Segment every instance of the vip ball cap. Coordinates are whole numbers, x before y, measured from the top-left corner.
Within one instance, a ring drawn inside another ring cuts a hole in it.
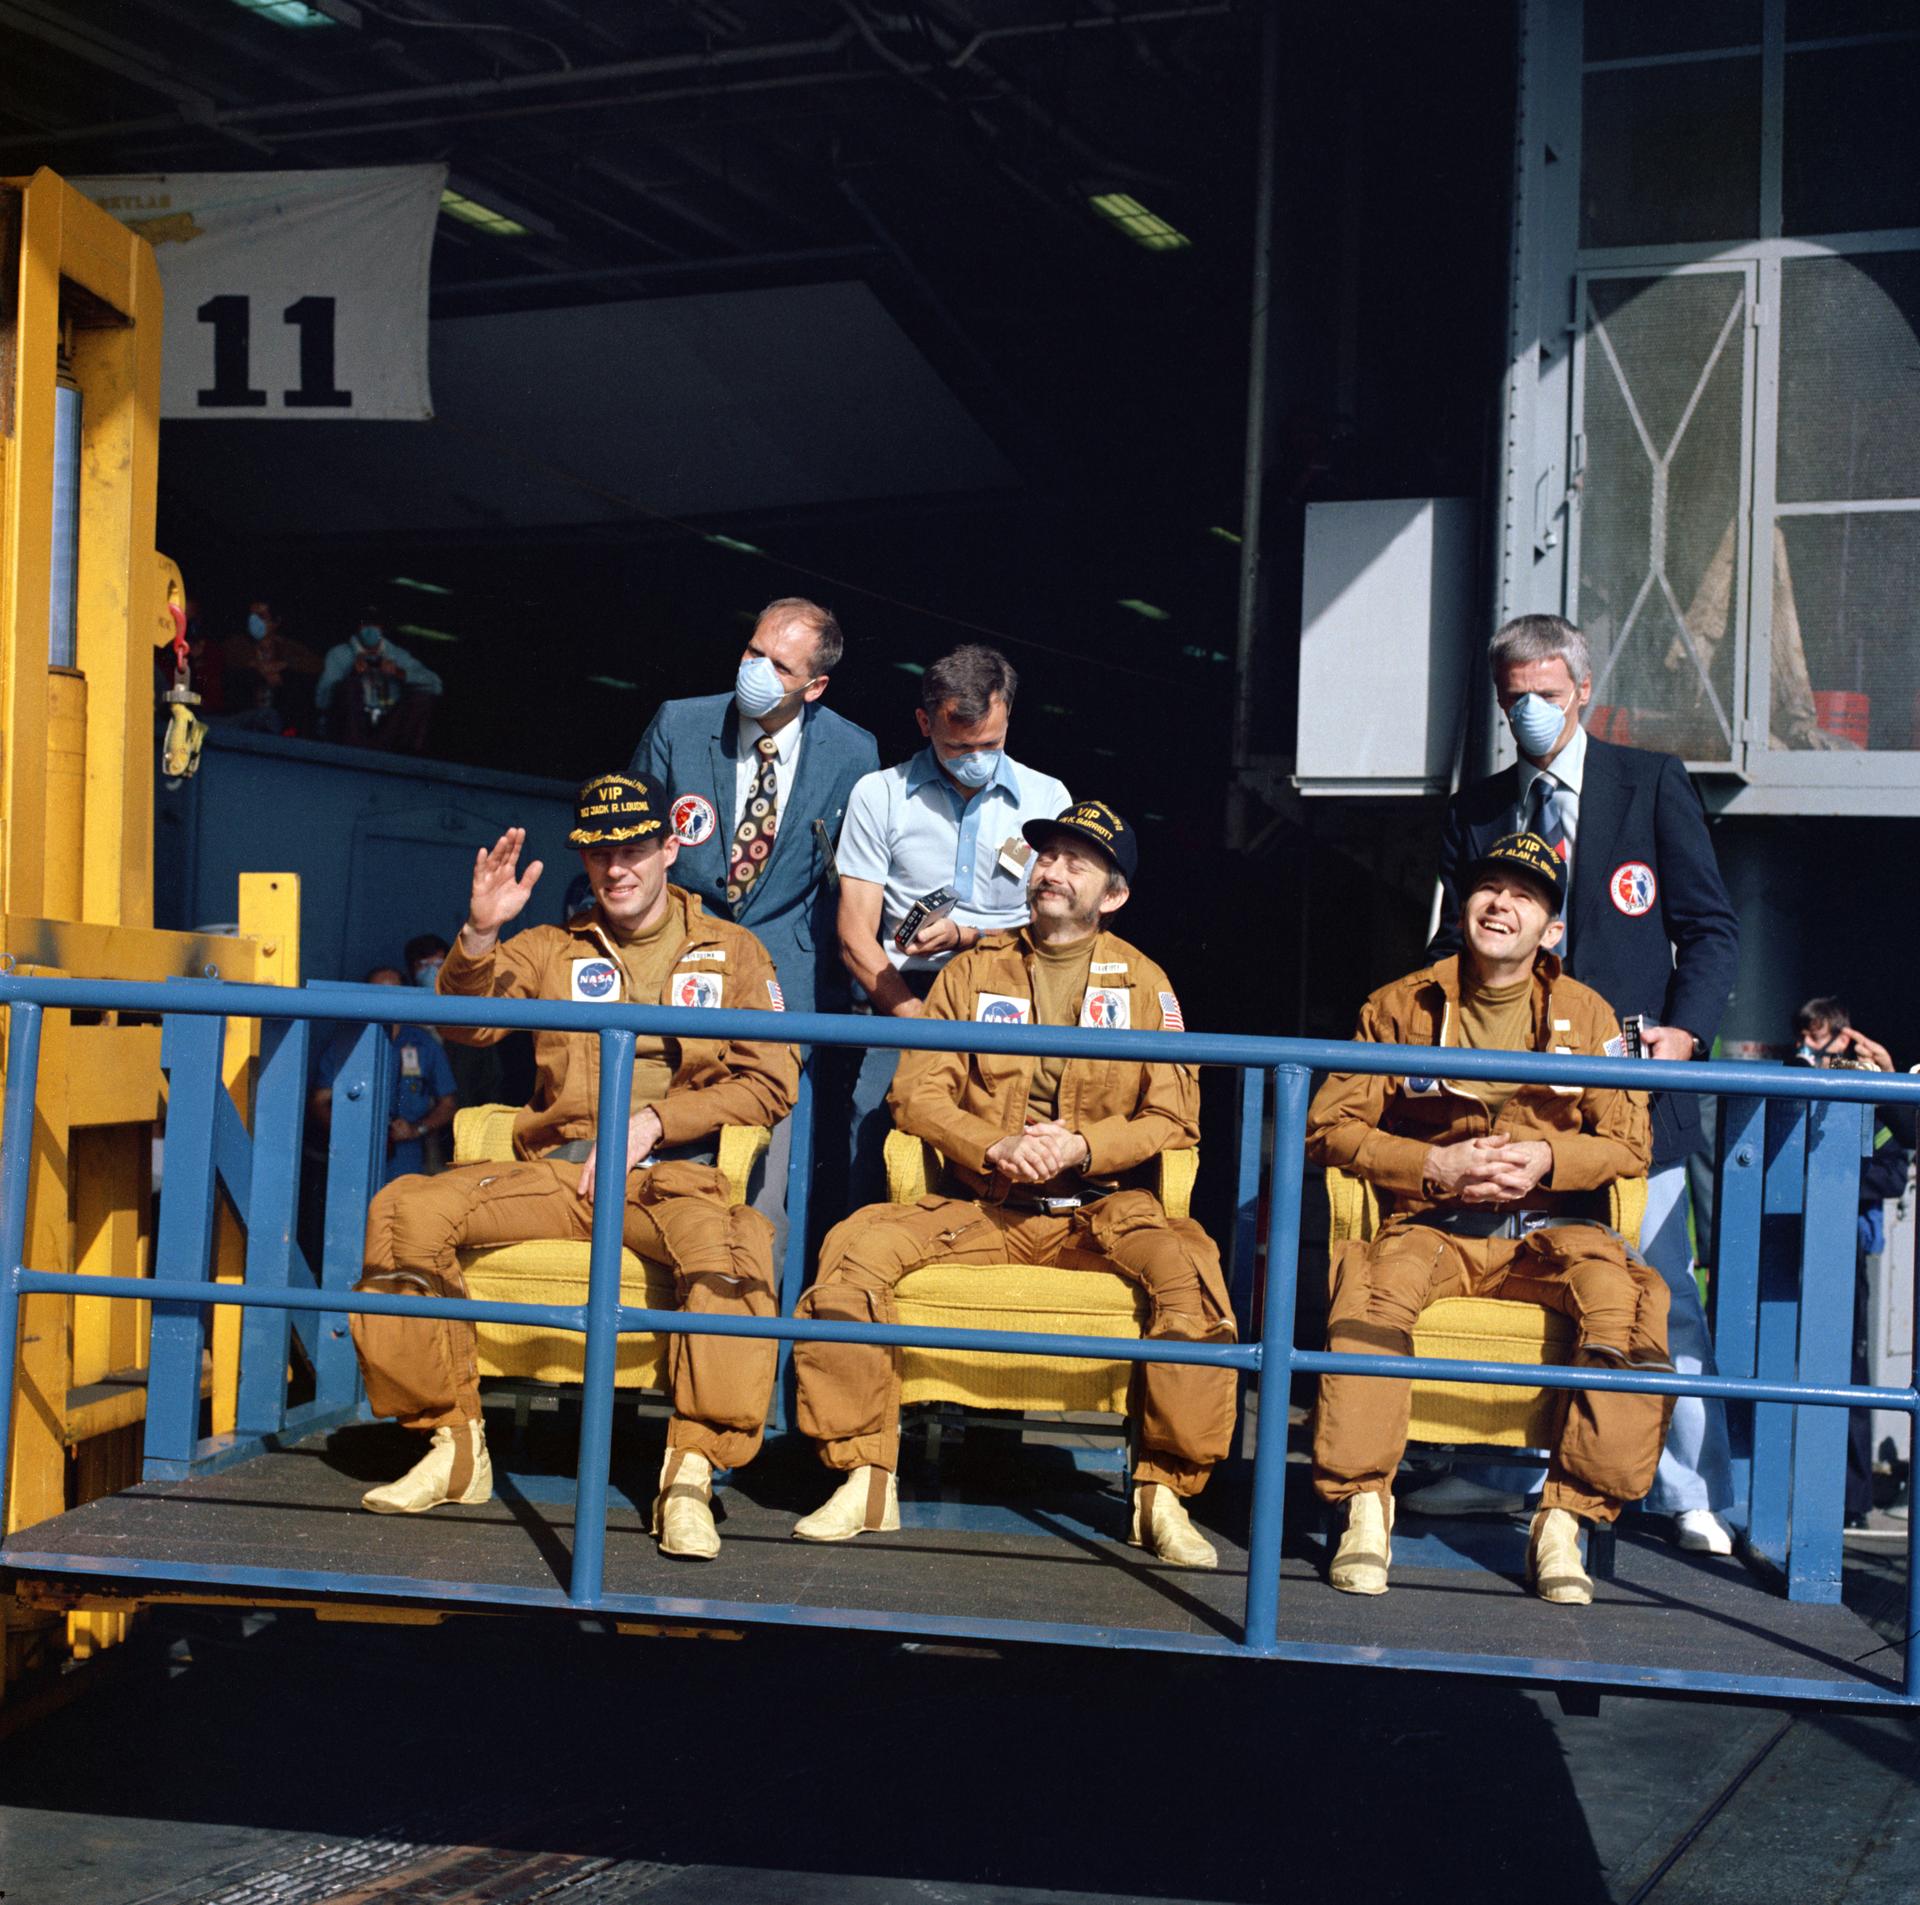
[[[650,790],[642,780],[622,773],[597,776],[583,784],[576,795],[574,826],[568,836],[568,845],[578,848],[609,845],[648,837],[662,830],[663,822],[652,811]]]
[[[1131,885],[1138,867],[1137,839],[1131,827],[1105,802],[1089,800],[1077,802],[1052,820],[1029,820],[1022,827],[1022,835],[1035,850],[1043,849],[1052,834],[1065,831],[1091,842],[1116,866]]]
[[[1499,838],[1467,868],[1465,891],[1469,892],[1489,875],[1508,876],[1517,874],[1530,879],[1545,892],[1551,918],[1559,915],[1563,908],[1567,883],[1566,866],[1556,851],[1538,834],[1522,831]]]

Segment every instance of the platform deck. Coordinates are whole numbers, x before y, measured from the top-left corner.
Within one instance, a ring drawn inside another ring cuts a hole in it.
[[[1125,1545],[1126,1511],[1115,1481],[1076,1470],[1066,1449],[1026,1447],[987,1475],[977,1446],[943,1468],[939,1483],[903,1491],[901,1532],[825,1547],[791,1540],[793,1518],[819,1502],[827,1479],[803,1446],[776,1444],[722,1492],[724,1552],[707,1565],[663,1559],[640,1513],[659,1454],[624,1438],[616,1447],[605,1563],[605,1612],[639,1618],[864,1626],[903,1635],[1008,1637],[1007,1623],[1069,1624],[1083,1631],[1049,1637],[1211,1652],[1238,1641],[1246,1568],[1246,1494],[1224,1481],[1199,1500],[1196,1517],[1221,1548],[1217,1574],[1168,1569]],[[1791,1604],[1735,1562],[1681,1554],[1651,1536],[1623,1535],[1616,1570],[1588,1609],[1552,1608],[1526,1595],[1520,1579],[1525,1534],[1519,1526],[1400,1522],[1391,1592],[1375,1599],[1339,1595],[1326,1586],[1318,1517],[1296,1475],[1280,1601],[1279,1640],[1287,1656],[1375,1663],[1382,1649],[1408,1650],[1407,1664],[1658,1689],[1687,1675],[1754,1676],[1778,1685],[1772,1696],[1885,1698],[1898,1691],[1901,1657],[1849,1608]],[[189,1481],[143,1485],[17,1533],[0,1554],[14,1575],[93,1582],[120,1594],[192,1589],[291,1596],[327,1590],[326,1575],[361,1597],[563,1610],[572,1546],[572,1479],[496,1430],[496,1500],[415,1518],[375,1517],[357,1506],[362,1489],[401,1470],[419,1444],[383,1425],[353,1427]]]

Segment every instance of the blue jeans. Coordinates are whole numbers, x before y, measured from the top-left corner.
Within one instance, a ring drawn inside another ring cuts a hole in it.
[[[1669,1356],[1677,1372],[1718,1375],[1710,1334],[1692,1269],[1685,1166],[1678,1164],[1657,1170],[1649,1177],[1648,1202],[1642,1228],[1641,1253],[1667,1284],[1670,1293]],[[1729,1445],[1724,1404],[1716,1399],[1681,1397],[1677,1398],[1666,1444],[1646,1506],[1650,1511],[1670,1515],[1697,1509],[1726,1510],[1733,1500]],[[1454,1473],[1483,1486],[1528,1496],[1537,1496],[1545,1477],[1538,1466],[1457,1464]]]

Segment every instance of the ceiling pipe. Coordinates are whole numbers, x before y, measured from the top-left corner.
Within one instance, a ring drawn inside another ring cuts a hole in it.
[[[845,50],[857,36],[851,22],[817,39],[603,63],[561,72],[522,73],[491,79],[387,89],[181,115],[217,131],[231,132],[242,126],[335,115],[340,112],[490,100],[690,72],[717,74],[787,61],[829,58]],[[1013,39],[1047,37],[1104,25],[1129,26],[1225,15],[1234,11],[1234,0],[1207,0],[1206,4],[1125,15],[1059,19],[986,29],[974,38]],[[160,114],[49,131],[0,137],[0,150],[31,146],[38,148],[179,130],[182,116]],[[349,136],[359,132],[481,120],[504,115],[486,114],[437,114],[376,126],[362,125],[301,134],[276,130],[273,138]],[[556,102],[554,110],[641,105],[662,97],[692,97],[744,89],[720,82],[708,87],[606,100]],[[930,75],[955,63],[951,55],[938,62],[890,62],[894,70],[911,77]],[[808,84],[868,76],[853,73],[815,72],[760,84]],[[971,60],[973,42],[957,50]]]

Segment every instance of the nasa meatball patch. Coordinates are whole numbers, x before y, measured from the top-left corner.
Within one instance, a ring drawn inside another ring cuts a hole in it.
[[[697,794],[684,794],[675,799],[670,809],[670,822],[674,835],[683,846],[694,847],[703,843],[713,834],[717,821],[715,809],[709,801]]]
[[[1644,862],[1632,861],[1621,864],[1615,869],[1609,880],[1609,893],[1616,908],[1625,916],[1641,917],[1653,909],[1657,896],[1657,883],[1651,867]]]
[[[619,990],[619,973],[614,961],[605,957],[575,958],[571,963],[570,998],[578,1002],[602,1002],[616,998]]]
[[[1012,996],[983,992],[976,995],[976,1021],[993,1024],[1026,1025],[1032,1023],[1032,1006],[1029,1000]]]

